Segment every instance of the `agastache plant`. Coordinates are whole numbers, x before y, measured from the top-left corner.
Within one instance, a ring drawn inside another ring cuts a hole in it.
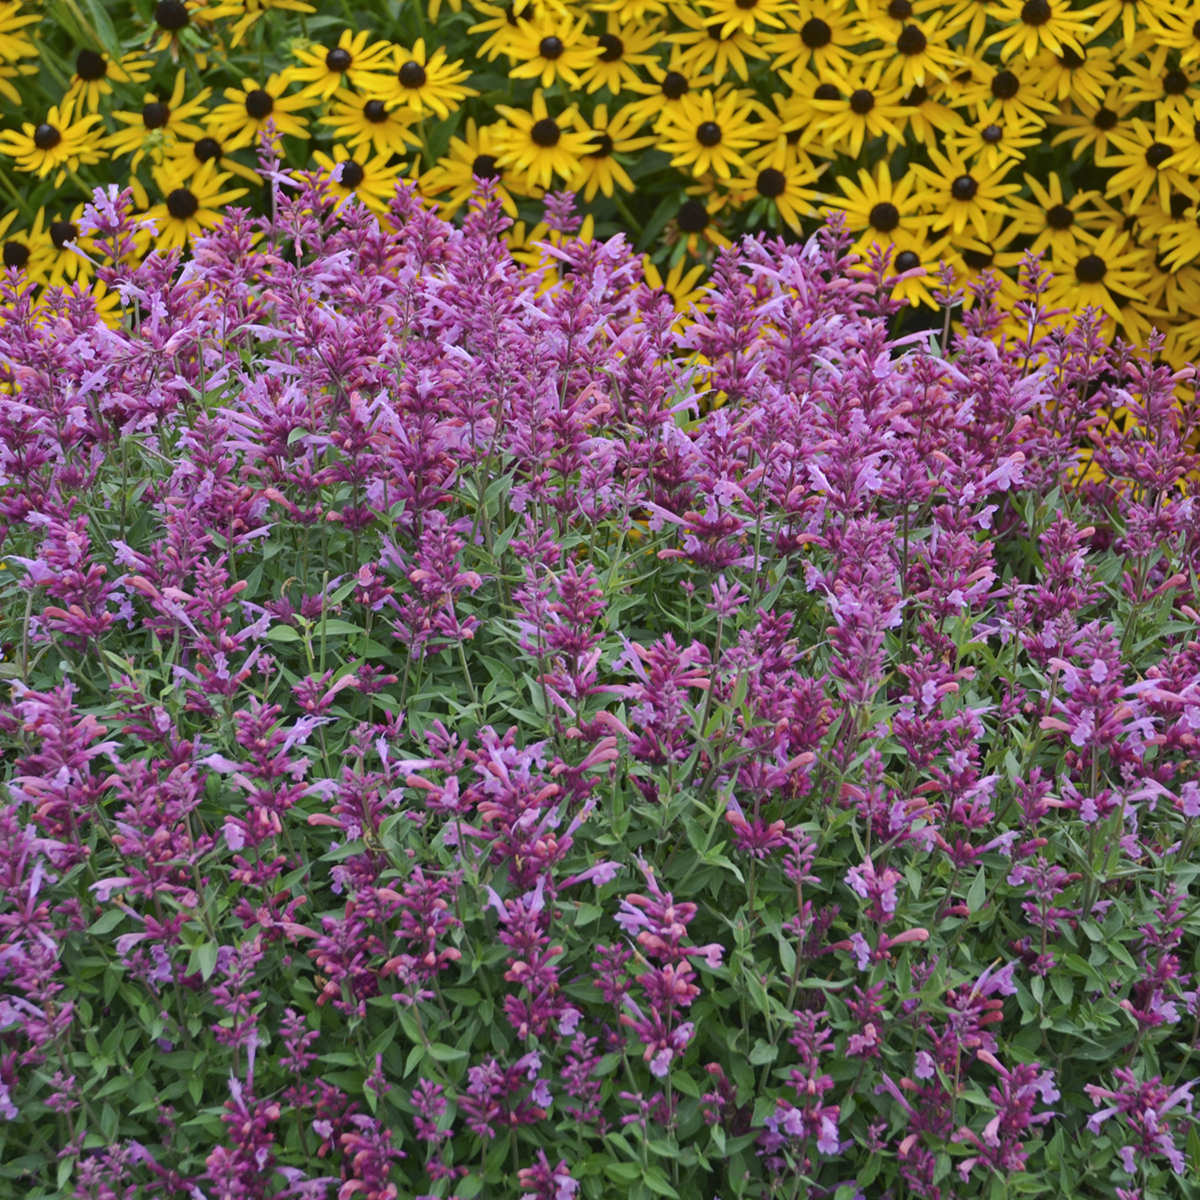
[[[132,193],[97,193],[80,218],[107,298],[0,277],[0,1195],[102,1199],[298,1197],[806,1197],[1187,1196],[1196,1160],[1197,921],[1191,860],[1200,838],[1200,569],[1193,371],[1167,371],[1146,348],[1105,344],[1098,317],[1048,311],[1045,266],[1026,260],[1023,292],[937,268],[935,327],[914,330],[886,252],[860,260],[841,217],[805,243],[750,237],[722,251],[697,306],[677,306],[622,237],[587,237],[568,193],[547,196],[547,221],[513,255],[496,180],[484,180],[456,226],[401,183],[380,219],[322,174],[285,172],[269,138],[260,160],[272,210],[258,219],[236,208],[181,253],[132,255],[145,233]]]

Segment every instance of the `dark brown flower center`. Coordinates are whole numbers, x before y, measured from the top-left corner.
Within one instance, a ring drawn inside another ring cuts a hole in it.
[[[363,181],[365,173],[362,166],[354,160],[347,160],[342,163],[339,181],[342,187],[348,190],[355,190]]]
[[[1168,71],[1163,80],[1163,90],[1165,95],[1172,96],[1182,95],[1186,93],[1189,87],[1188,77],[1180,70],[1176,68]]]
[[[68,241],[75,240],[78,236],[78,227],[68,220],[56,220],[49,225],[49,233],[52,242],[57,249],[62,250]]]
[[[1004,100],[1011,99],[1016,95],[1020,85],[1017,76],[1011,71],[1006,69],[997,73],[993,79],[991,85],[992,94],[998,99]]]
[[[1069,228],[1073,225],[1075,218],[1071,209],[1065,204],[1060,203],[1052,206],[1045,212],[1046,222],[1049,227],[1056,230],[1064,230]]]
[[[856,89],[849,98],[849,105],[852,111],[859,115],[864,115],[873,109],[875,102],[873,95],[868,89]]]
[[[668,71],[663,78],[661,85],[662,93],[669,99],[674,100],[679,98],[689,90],[689,84],[687,80],[680,72]]]
[[[897,273],[902,273],[906,271],[914,269],[920,265],[920,260],[918,255],[912,250],[905,250],[896,256],[894,263],[894,267]]]
[[[589,156],[600,158],[611,156],[614,146],[611,136],[606,132],[601,132],[593,135]]]
[[[1088,254],[1080,259],[1076,265],[1075,272],[1077,280],[1082,283],[1099,283],[1104,277],[1108,268],[1105,262],[1100,256],[1094,254]]]
[[[36,127],[33,137],[34,144],[37,149],[43,151],[48,151],[56,147],[62,140],[62,134],[56,127],[43,122]]]
[[[168,123],[170,112],[169,106],[159,101],[151,101],[144,105],[142,111],[142,117],[145,128],[149,130],[162,128]]]
[[[1063,46],[1062,52],[1059,56],[1059,62],[1065,67],[1070,70],[1076,69],[1084,64],[1085,59],[1071,47]]]
[[[823,20],[816,17],[811,17],[800,28],[800,38],[804,45],[811,50],[821,49],[832,42],[832,28]]]
[[[378,124],[384,123],[387,119],[388,115],[386,104],[378,99],[366,102],[363,107],[364,118],[371,123]]]
[[[993,123],[986,126],[981,132],[981,137],[984,142],[993,145],[997,144],[1002,140],[1003,134],[1003,129],[997,124]]]
[[[1155,141],[1145,150],[1145,160],[1148,166],[1157,170],[1173,151],[1169,145]]]
[[[3,248],[3,263],[6,268],[23,268],[29,259],[30,251],[24,244],[16,241],[6,241]]]
[[[187,187],[179,187],[170,192],[166,199],[166,206],[170,215],[177,220],[185,221],[192,217],[198,211],[199,203],[195,195]]]
[[[533,124],[530,131],[533,142],[540,147],[547,148],[553,147],[558,143],[560,136],[560,130],[558,124],[551,118],[547,117],[539,120]]]
[[[889,0],[887,8],[887,12],[889,16],[896,20],[907,21],[912,15],[913,11],[913,7],[910,0]]]
[[[404,88],[415,89],[422,87],[427,82],[427,75],[423,66],[414,60],[410,60],[400,67],[397,74],[400,83]]]
[[[560,57],[565,51],[565,45],[559,37],[551,35],[542,38],[539,44],[538,52],[541,57],[550,60],[554,60]]]
[[[899,52],[907,56],[913,56],[921,54],[927,46],[927,40],[923,32],[916,25],[905,25],[897,39],[896,47]]]
[[[76,61],[76,71],[80,78],[86,81],[94,81],[105,77],[107,70],[107,63],[103,56],[91,49],[84,49],[79,52]]]
[[[221,158],[221,148],[219,142],[211,136],[205,136],[194,143],[193,150],[194,155],[201,163]]]
[[[722,132],[720,126],[714,121],[705,121],[700,124],[696,131],[696,139],[702,146],[711,147],[720,143],[722,139]]]
[[[325,65],[330,71],[342,73],[349,69],[352,63],[352,55],[342,47],[336,47],[328,51],[325,57]]]
[[[155,8],[155,20],[159,27],[170,32],[178,31],[188,25],[190,18],[186,7],[182,0],[159,0]]]
[[[263,120],[272,113],[274,105],[273,97],[266,91],[262,89],[254,89],[247,93],[245,101],[245,109],[248,115],[257,120]]]
[[[868,216],[869,223],[876,231],[885,233],[893,231],[899,225],[900,215],[896,206],[889,202],[878,202],[872,208]]]
[[[783,173],[774,168],[766,168],[757,175],[756,187],[759,194],[768,198],[775,198],[781,195],[786,189],[786,178]]]
[[[708,225],[708,214],[705,205],[696,199],[690,199],[682,204],[677,215],[677,224],[684,233],[699,233]]]
[[[841,93],[835,85],[828,83],[818,85],[814,92],[814,98],[821,100],[837,100],[841,99]]]
[[[964,174],[955,178],[951,185],[951,193],[954,199],[963,202],[968,202],[974,198],[978,190],[978,184],[970,174]]]
[[[624,52],[624,44],[621,38],[611,33],[604,33],[599,36],[597,40],[602,49],[599,60],[603,62],[614,62],[620,60]]]
[[[1092,120],[1093,125],[1098,129],[1102,131],[1107,131],[1112,129],[1116,126],[1118,119],[1117,113],[1102,105],[1095,114]]]
[[[1040,26],[1046,24],[1051,18],[1051,9],[1047,0],[1026,0],[1021,9],[1021,18],[1024,23],[1033,26]]]
[[[484,154],[478,154],[473,161],[471,168],[471,174],[475,177],[483,179],[497,179],[501,178],[501,172],[497,169],[495,156]]]

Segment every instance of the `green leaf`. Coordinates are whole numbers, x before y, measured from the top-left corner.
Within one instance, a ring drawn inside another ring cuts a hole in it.
[[[973,914],[979,911],[984,905],[987,894],[987,881],[985,868],[981,866],[975,876],[967,892],[966,901],[969,912]]]
[[[302,641],[298,632],[289,626],[283,624],[279,624],[271,627],[266,633],[266,637],[273,642],[288,643]]]
[[[108,933],[122,922],[126,914],[118,908],[113,907],[107,910],[88,928],[88,932],[94,935],[103,935]]]
[[[664,1173],[657,1167],[651,1166],[646,1168],[641,1180],[654,1194],[678,1200],[678,1194],[668,1181]]]

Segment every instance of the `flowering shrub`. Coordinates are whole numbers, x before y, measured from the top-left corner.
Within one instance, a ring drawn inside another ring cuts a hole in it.
[[[526,270],[505,248],[503,205],[490,182],[459,230],[432,216],[401,186],[382,218],[267,163],[275,193],[269,220],[235,210],[181,253],[131,254],[143,232],[129,192],[98,193],[79,218],[121,320],[104,321],[92,296],[4,279],[0,350],[0,634],[9,693],[0,711],[0,1181],[27,1198],[523,1196],[1195,1196],[1200,1147],[1193,1108],[1199,1014],[1194,850],[1200,818],[1200,531],[1176,391],[1195,379],[1102,336],[1095,311],[1066,327],[1045,321],[1046,276],[1027,262],[1025,299],[1007,314],[979,284],[961,335],[890,337],[896,299],[882,259],[856,267],[840,221],[802,245],[749,239],[718,256],[704,309],[683,322],[624,239],[578,240],[569,200],[553,196],[545,264]],[[1116,406],[1138,419],[1101,440],[1097,413]],[[1025,333],[996,345],[996,328],[1013,317]]]
[[[998,267],[1008,309],[1018,297],[1017,272],[1025,250],[1044,252],[1054,271],[1052,305],[1103,311],[1106,329],[1142,344],[1153,326],[1168,332],[1162,353],[1178,368],[1200,356],[1200,155],[1195,110],[1200,87],[1200,21],[1183,0],[1001,1],[981,6],[964,0],[524,0],[380,0],[341,6],[294,0],[147,0],[118,4],[89,0],[3,1],[0,6],[0,251],[4,265],[49,284],[92,274],[69,247],[93,185],[126,184],[156,224],[137,238],[136,252],[185,245],[231,205],[260,201],[253,143],[270,126],[283,138],[287,165],[339,170],[336,193],[352,193],[382,215],[400,175],[447,216],[462,211],[476,175],[492,179],[514,224],[506,236],[522,252],[547,233],[537,223],[546,189],[568,187],[583,194],[589,233],[626,232],[680,298],[692,294],[702,265],[744,231],[769,231],[802,241],[830,210],[843,213],[859,251],[891,246],[899,296],[919,308],[938,309],[931,282],[941,260],[964,279]]]

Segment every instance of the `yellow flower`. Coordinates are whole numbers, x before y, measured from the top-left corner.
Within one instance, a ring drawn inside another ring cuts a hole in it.
[[[829,153],[843,152],[854,158],[858,157],[866,140],[881,136],[887,138],[889,148],[897,148],[903,141],[901,104],[903,96],[899,88],[881,82],[883,62],[876,60],[865,69],[864,75],[847,81],[845,94],[832,100],[814,99],[812,103],[819,115],[813,127],[818,147]]]
[[[989,64],[977,62],[972,64],[972,81],[959,84],[955,91],[954,102],[956,107],[966,107],[976,116],[985,108],[998,108],[1005,113],[1012,113],[1027,119],[1039,119],[1044,126],[1046,113],[1054,113],[1058,106],[1044,94],[1045,82],[1032,65],[1018,62],[996,69]]]
[[[702,84],[702,73],[697,69],[686,67],[678,47],[674,47],[666,66],[653,62],[647,67],[651,81],[635,80],[629,83],[629,90],[646,97],[627,106],[632,118],[644,123],[652,121],[656,123],[670,111],[681,112],[682,98],[688,93],[699,89]]]
[[[1156,113],[1161,112],[1181,123],[1193,124],[1194,89],[1200,76],[1200,65],[1174,66],[1168,62],[1169,49],[1161,45],[1140,57],[1137,61],[1126,64],[1128,77],[1122,81],[1127,99],[1134,103],[1145,102],[1154,104]]]
[[[414,118],[410,112],[380,99],[366,99],[352,92],[339,92],[335,103],[321,122],[333,130],[334,135],[350,148],[368,144],[378,153],[404,154],[406,147],[419,147],[419,139],[410,131]]]
[[[1095,108],[1103,103],[1104,96],[1113,85],[1115,78],[1114,54],[1110,48],[1093,44],[1084,48],[1082,55],[1068,48],[1058,55],[1044,50],[1034,61],[1035,69],[1042,75],[1046,96],[1060,103],[1065,100]]]
[[[410,53],[400,46],[393,50],[395,74],[390,87],[383,95],[400,106],[409,108],[419,115],[430,112],[445,119],[467,96],[479,95],[476,90],[460,85],[471,73],[459,62],[447,63],[445,49],[440,47],[428,56],[424,39],[417,39]]]
[[[497,160],[502,149],[503,141],[499,124],[478,128],[474,120],[468,117],[464,137],[452,137],[446,155],[420,177],[420,188],[423,194],[438,198],[445,216],[449,216],[458,211],[476,190],[476,177],[497,180],[495,194],[499,199],[505,212],[515,221],[518,210],[513,196],[523,193],[515,174],[498,166]]]
[[[158,165],[183,137],[194,140],[203,136],[203,127],[193,121],[205,113],[204,103],[210,94],[208,87],[184,103],[185,71],[179,70],[170,96],[165,101],[152,92],[147,94],[140,111],[114,110],[110,116],[126,127],[108,136],[103,143],[111,156],[117,158],[132,152],[131,169],[135,169],[145,156],[149,155],[153,163]]]
[[[1135,213],[1148,198],[1154,198],[1165,211],[1169,209],[1172,189],[1196,198],[1196,187],[1186,175],[1173,164],[1172,126],[1166,114],[1159,110],[1152,128],[1143,118],[1132,117],[1123,130],[1114,130],[1110,137],[1110,150],[1094,159],[1098,165],[1114,169],[1107,182],[1106,197],[1121,196],[1124,212]]]
[[[689,7],[677,6],[673,12],[680,22],[688,27],[688,31],[674,34],[671,41],[682,50],[680,61],[686,66],[698,71],[711,70],[717,81],[723,80],[731,68],[742,81],[748,80],[747,58],[761,59],[766,57],[766,52],[751,35],[740,29],[728,35],[723,32],[723,24]]]
[[[922,194],[926,211],[940,219],[948,221],[950,230],[955,234],[961,234],[970,226],[983,241],[989,237],[989,214],[1003,215],[1007,198],[1019,191],[1019,185],[1004,183],[1007,166],[989,169],[977,164],[971,164],[961,155],[947,155],[930,148],[928,155],[932,166],[915,163],[909,168],[927,185]]]
[[[857,171],[857,184],[846,174],[836,178],[842,196],[826,196],[828,211],[843,213],[848,230],[856,236],[855,252],[863,255],[870,244],[893,244],[899,235],[908,234],[914,239],[923,239],[932,219],[924,214],[922,199],[917,190],[918,181],[911,171],[904,173],[898,181],[893,181],[889,164],[885,159],[877,164],[873,173],[861,168]]]
[[[215,0],[205,9],[205,15],[211,20],[222,20],[229,17],[238,17],[231,30],[231,47],[237,47],[247,32],[265,12],[272,9],[314,14],[317,10],[304,0]]]
[[[23,122],[20,133],[10,130],[0,131],[0,153],[13,158],[18,169],[45,178],[53,177],[54,186],[59,187],[69,171],[73,171],[83,164],[92,164],[102,161],[101,140],[98,129],[101,118],[96,114],[89,114],[75,121],[72,106],[65,104],[50,108],[44,121],[36,125],[31,122]]]
[[[610,13],[606,18],[606,31],[598,36],[599,56],[582,72],[581,77],[589,94],[605,87],[614,97],[624,89],[637,90],[635,85],[640,82],[636,68],[648,69],[659,64],[655,52],[662,41],[662,32],[658,27],[627,22],[623,24]]]
[[[762,113],[762,106],[746,92],[731,90],[719,93],[707,89],[682,96],[678,110],[664,112],[659,128],[661,149],[671,156],[672,166],[689,169],[694,176],[702,176],[711,171],[726,181],[735,169],[741,171],[747,168],[742,152],[753,147],[757,139],[748,117]]]
[[[861,39],[857,21],[846,10],[846,0],[813,0],[801,7],[789,8],[782,12],[786,27],[782,32],[765,32],[760,43],[771,59],[771,70],[778,73],[790,65],[800,72],[808,71],[817,81],[835,78],[846,72],[857,55]]]
[[[966,124],[963,116],[942,102],[945,97],[943,90],[931,91],[919,85],[909,91],[900,101],[898,123],[903,131],[910,132],[919,143],[928,148],[941,146],[943,134],[947,136]]]
[[[1123,325],[1122,304],[1144,295],[1143,286],[1150,273],[1145,268],[1147,255],[1133,243],[1128,233],[1118,227],[1109,227],[1095,240],[1079,245],[1080,252],[1064,260],[1052,259],[1051,270],[1055,273],[1044,299],[1048,307],[1065,307],[1077,312],[1087,305],[1102,310],[1119,325]]]
[[[1062,130],[1051,137],[1051,145],[1070,143],[1073,160],[1083,158],[1090,150],[1092,159],[1096,161],[1115,146],[1113,135],[1128,126],[1127,118],[1137,106],[1124,97],[1118,86],[1107,92],[1100,104],[1077,104],[1078,111],[1063,111],[1049,116],[1049,124]]]
[[[703,249],[727,248],[732,244],[724,232],[720,221],[714,220],[726,204],[726,198],[710,194],[694,194],[683,202],[669,221],[664,232],[664,241],[673,248],[671,264],[680,263],[685,253],[694,258],[699,257]],[[692,187],[691,192],[700,192],[698,188]]]
[[[143,231],[138,235],[142,254],[152,245],[161,250],[183,249],[188,242],[205,230],[215,227],[221,219],[220,207],[246,194],[246,188],[230,188],[231,176],[217,171],[215,164],[211,160],[184,178],[163,167],[153,168],[152,175],[162,200],[148,209],[147,215],[155,221],[157,232]],[[134,187],[135,197],[145,191],[138,185]]]
[[[598,190],[610,198],[614,192],[614,183],[627,193],[634,190],[633,182],[615,155],[630,154],[656,142],[654,136],[637,136],[641,123],[630,119],[627,109],[619,111],[609,118],[606,105],[599,104],[587,124],[590,137],[588,152],[580,159],[577,173],[572,182],[573,187],[583,186],[583,199],[590,202]]]
[[[307,120],[294,114],[310,105],[309,98],[301,93],[289,96],[284,95],[289,83],[287,74],[270,75],[262,87],[252,78],[243,78],[241,88],[225,88],[226,102],[211,110],[207,124],[208,131],[229,150],[256,143],[268,121],[272,121],[278,134],[305,137],[307,132]]]
[[[1039,120],[1031,120],[1016,114],[1005,114],[997,109],[993,111],[985,108],[974,121],[966,123],[946,136],[945,145],[947,149],[987,168],[1007,166],[1024,161],[1026,148],[1042,144],[1043,123]]]
[[[1031,251],[1047,253],[1059,261],[1074,260],[1082,253],[1079,248],[1084,238],[1097,236],[1108,226],[1119,222],[1119,216],[1097,191],[1078,191],[1068,200],[1060,176],[1052,172],[1043,182],[1026,172],[1024,181],[1032,196],[1030,201],[1016,195],[1008,200],[1007,208],[1014,232],[1019,235],[1032,238]]]
[[[1092,31],[1087,18],[1089,13],[1072,10],[1068,0],[994,0],[988,7],[988,19],[1005,27],[982,41],[981,48],[999,45],[1000,59],[1006,63],[1019,54],[1027,60],[1034,59],[1041,48],[1060,56],[1066,48],[1081,56]]]
[[[343,30],[334,46],[329,48],[315,43],[300,44],[292,52],[302,65],[290,68],[290,80],[305,83],[301,94],[326,99],[348,86],[361,92],[375,94],[386,85],[383,78],[390,70],[393,48],[388,42],[370,42],[370,33],[364,30],[352,34],[350,30]]]
[[[352,151],[341,144],[335,144],[332,157],[318,150],[313,153],[314,161],[330,179],[331,191],[339,198],[353,195],[367,207],[381,215],[386,212],[395,192],[397,173],[395,166],[390,165],[391,155],[386,152],[370,156],[366,147],[361,145]]]
[[[180,142],[171,147],[164,161],[168,171],[184,177],[198,166],[211,161],[217,169],[234,173],[253,185],[260,186],[263,180],[257,171],[239,162],[231,156],[215,137],[205,135],[192,142]]]
[[[753,4],[742,0],[699,0],[701,6],[712,13],[706,20],[720,24],[720,36],[727,39],[738,32],[753,36],[760,26],[772,29],[779,29],[785,26],[784,12],[791,7],[789,0],[754,0]]]
[[[112,94],[114,82],[119,84],[142,83],[149,78],[153,60],[134,52],[114,62],[102,53],[91,49],[83,49],[78,52],[75,62],[75,70],[63,100],[83,112],[97,112],[102,98]]]
[[[527,18],[533,15],[535,8],[534,0],[514,0],[508,5],[491,4],[480,0],[473,0],[473,7],[485,15],[486,19],[470,26],[467,32],[472,35],[487,33],[488,37],[476,50],[477,54],[491,61],[503,52],[518,20],[523,17]]]
[[[209,40],[206,0],[157,0],[152,12],[153,28],[149,38],[149,47],[158,53],[169,50],[172,61],[178,62],[181,50],[185,48],[185,34],[192,29],[204,29],[204,41]],[[195,64],[201,72],[207,68],[207,53],[202,52],[195,54]]]
[[[677,312],[683,315],[700,306],[706,294],[703,284],[706,269],[703,263],[689,265],[682,258],[672,265],[666,276],[662,275],[649,256],[644,254],[642,259],[644,282],[651,290],[661,290],[668,293]]]
[[[15,269],[28,281],[41,283],[45,278],[44,271],[45,247],[39,233],[43,214],[39,211],[36,217],[34,231],[9,233],[18,213],[13,211],[0,219],[0,258],[5,274]]]
[[[764,204],[768,212],[774,213],[792,230],[800,232],[803,219],[815,216],[816,210],[814,202],[818,194],[810,185],[818,180],[825,167],[814,166],[806,157],[795,156],[783,166],[767,166],[730,180],[729,187],[738,203]]]
[[[882,49],[864,56],[865,61],[882,61],[887,69],[884,79],[887,85],[910,89],[917,86],[931,87],[938,82],[946,82],[963,61],[960,54],[950,46],[948,33],[939,14],[920,21],[914,20],[907,22],[893,38],[889,39]]]
[[[512,167],[525,187],[547,189],[555,175],[564,180],[570,179],[578,169],[579,161],[589,150],[591,136],[587,131],[576,128],[576,109],[570,108],[554,117],[549,116],[543,91],[539,89],[534,93],[531,112],[499,104],[495,110],[507,119],[507,125],[498,131],[500,150],[496,164],[502,168]]]
[[[41,261],[46,283],[50,286],[65,286],[76,279],[84,283],[90,280],[93,272],[93,264],[67,245],[72,243],[85,253],[92,254],[95,248],[90,238],[81,235],[77,223],[84,207],[81,201],[66,215],[56,211],[47,222],[44,239],[35,234],[34,239],[41,252]],[[44,213],[38,212],[39,226]]]
[[[544,15],[529,19],[519,19],[503,43],[502,50],[513,65],[509,69],[510,78],[536,78],[542,88],[546,88],[559,79],[569,88],[578,89],[582,86],[580,75],[598,60],[602,52],[598,43],[586,37],[584,31],[587,21],[586,13],[576,21],[568,17]]]

